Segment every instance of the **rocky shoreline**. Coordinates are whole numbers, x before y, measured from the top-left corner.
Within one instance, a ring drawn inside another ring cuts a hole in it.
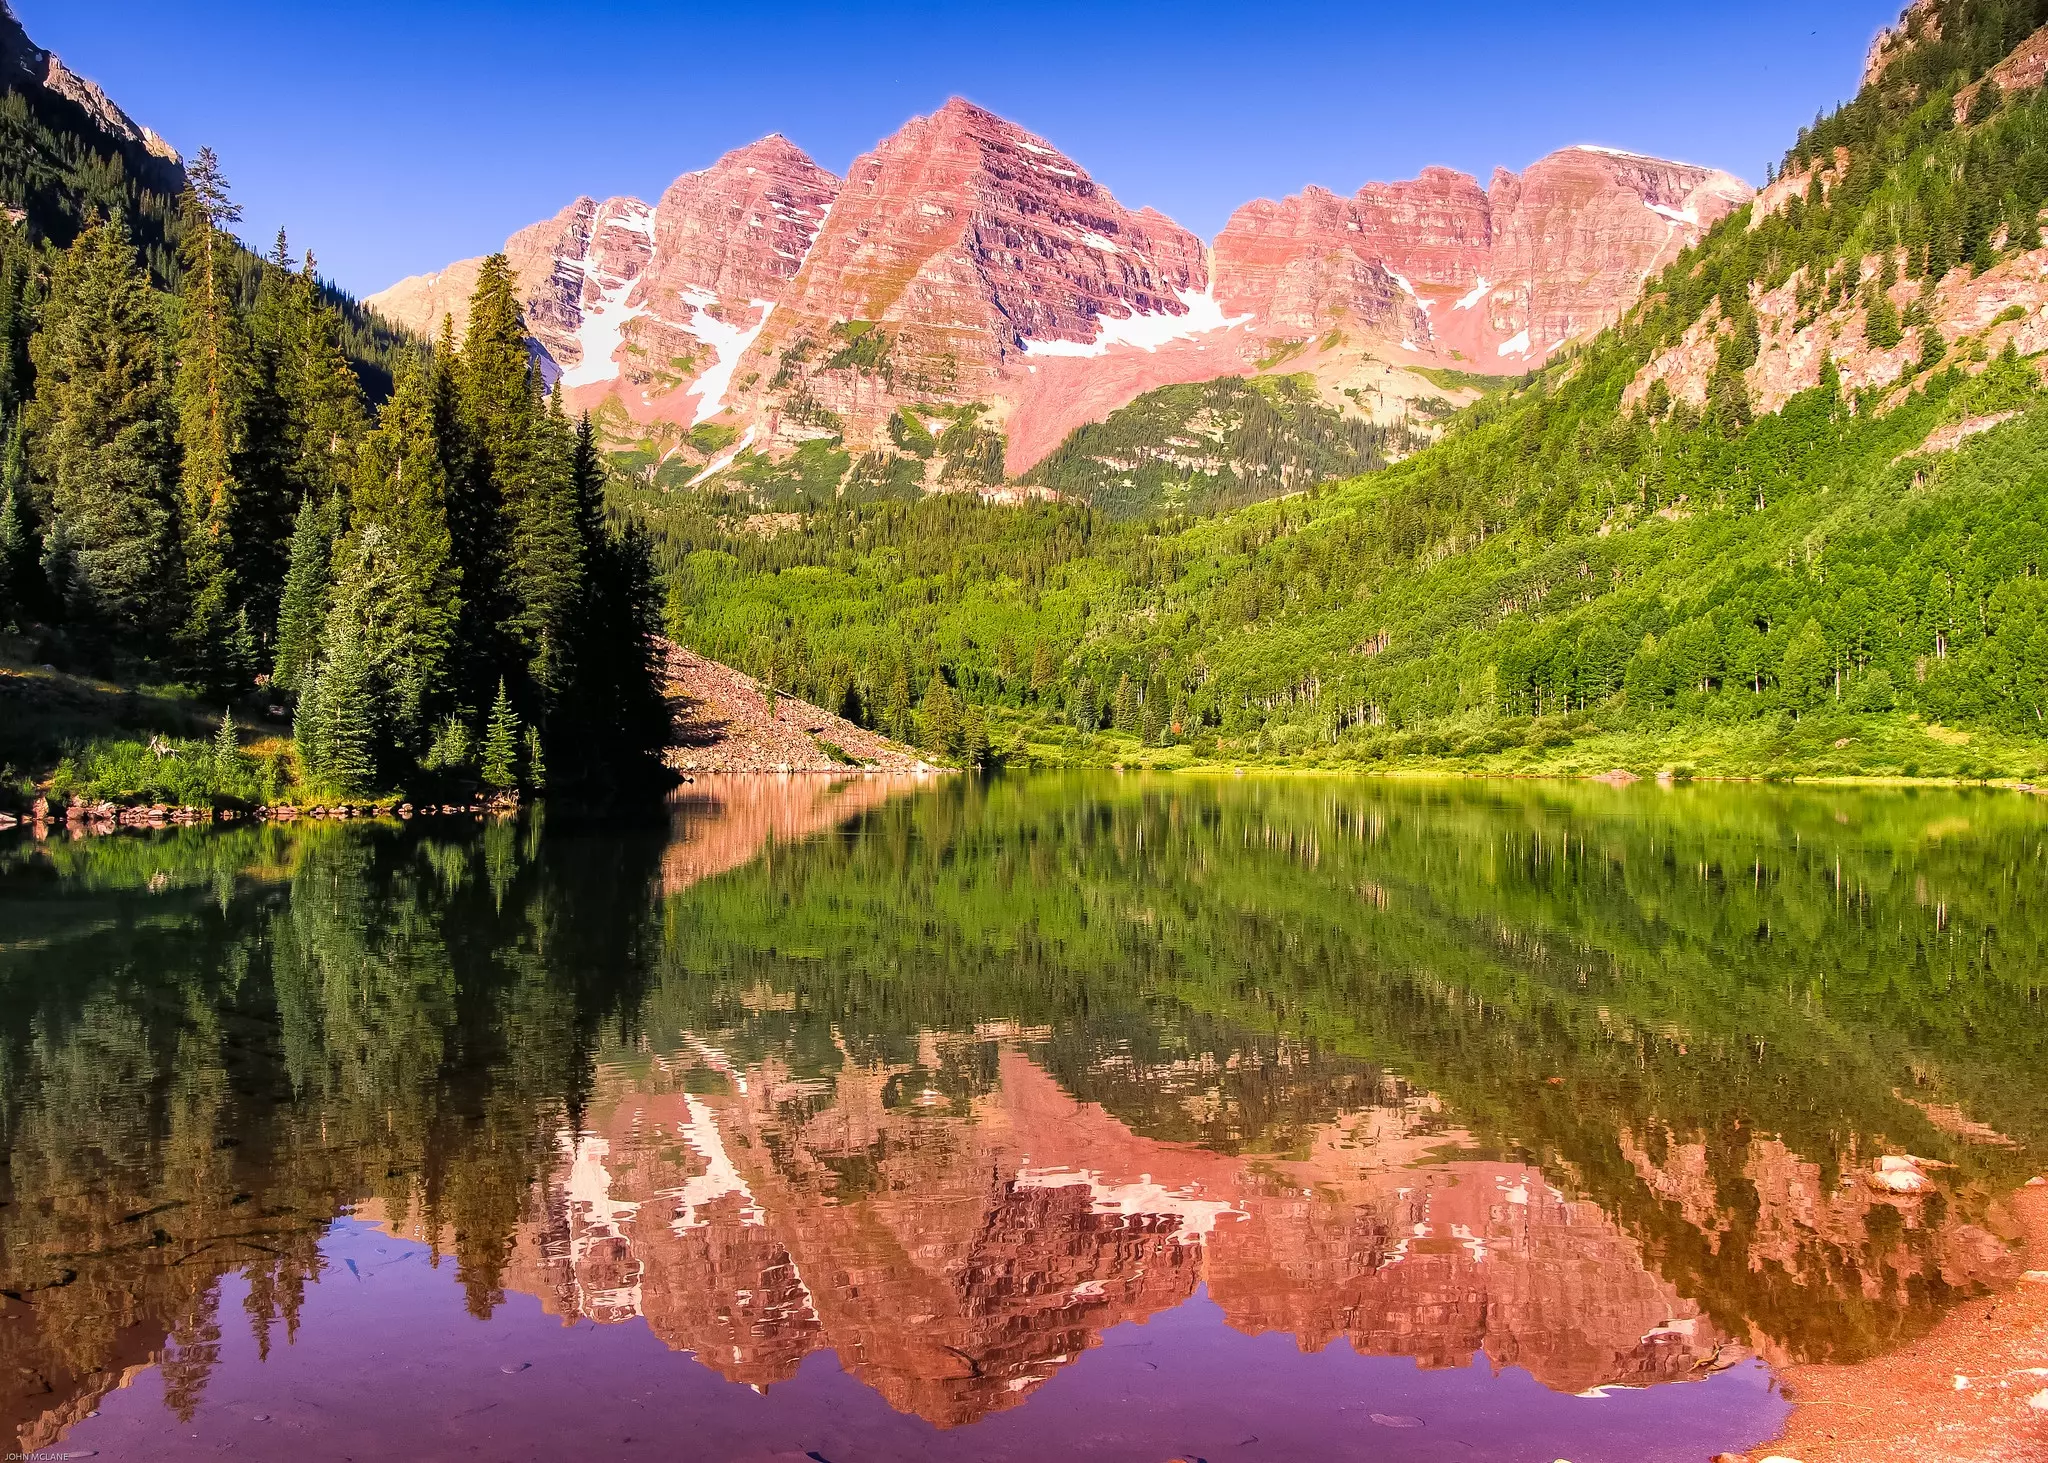
[[[75,799],[60,809],[52,807],[47,798],[36,798],[25,818],[0,811],[0,832],[24,826],[40,841],[60,832],[69,837],[102,836],[122,832],[239,822],[293,822],[301,820],[411,819],[441,816],[511,815],[522,805],[517,792],[508,792],[456,803],[414,803],[410,801],[318,804],[303,806],[288,803],[240,809],[159,804],[131,805]]]

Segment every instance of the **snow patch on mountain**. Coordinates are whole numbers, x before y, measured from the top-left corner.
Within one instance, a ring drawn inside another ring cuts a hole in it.
[[[686,302],[694,307],[691,319],[683,327],[715,352],[715,361],[698,379],[695,389],[700,399],[693,418],[693,425],[701,425],[724,409],[724,398],[738,363],[759,336],[775,308],[774,302],[757,299],[749,301],[750,307],[761,309],[761,315],[750,328],[719,320],[705,308],[715,302],[715,296],[700,290],[686,294]]]
[[[1166,344],[1246,324],[1254,317],[1249,314],[1226,318],[1209,287],[1202,291],[1182,290],[1176,293],[1185,310],[1181,313],[1143,312],[1124,317],[1097,316],[1098,334],[1093,342],[1025,340],[1024,351],[1027,356],[1100,357],[1119,344],[1151,352]]]

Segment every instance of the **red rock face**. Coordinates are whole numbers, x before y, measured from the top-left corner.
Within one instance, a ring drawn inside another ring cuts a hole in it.
[[[1368,184],[1349,200],[1316,188],[1277,203],[1261,200],[1239,209],[1215,244],[1216,296],[1226,313],[1250,313],[1261,337],[1310,341],[1334,332],[1355,345],[1389,347],[1414,362],[1492,373],[1525,371],[1565,342],[1603,329],[1635,300],[1644,280],[1750,197],[1749,187],[1726,173],[1606,150],[1573,147],[1541,159],[1522,175],[1499,171],[1486,191],[1460,172],[1432,167],[1410,183]]]
[[[855,162],[844,185],[780,137],[766,138],[674,183],[653,210],[633,199],[584,200],[508,242],[535,334],[561,371],[573,405],[597,411],[616,436],[660,440],[717,470],[742,448],[777,453],[811,438],[838,437],[850,451],[893,450],[889,422],[900,407],[979,408],[985,425],[1006,435],[1008,475],[1021,474],[1073,431],[1158,386],[1268,369],[1276,355],[1326,381],[1333,405],[1359,401],[1368,361],[1516,374],[1610,323],[1635,300],[1643,281],[1751,194],[1729,174],[1602,149],[1569,148],[1488,186],[1443,167],[1343,197],[1319,189],[1238,209],[1213,249],[1154,210],[1129,210],[1050,143],[960,99],[906,126]],[[445,311],[461,325],[475,260],[370,298],[391,319],[431,332]],[[715,421],[719,446],[686,445],[683,433]]]
[[[514,234],[504,247],[519,285],[530,331],[561,375],[573,407],[595,408],[612,399],[636,420],[670,420],[690,424],[716,413],[732,365],[795,274],[836,194],[838,181],[784,139],[775,135],[727,154],[707,169],[678,177],[653,208],[635,198],[579,199],[555,217]],[[447,314],[461,333],[481,260],[465,260],[437,273],[405,280],[365,302],[399,324],[430,335]]]
[[[1106,320],[1185,319],[1207,283],[1206,253],[1199,239],[1154,211],[1130,212],[1047,142],[959,98],[933,115],[915,120],[854,163],[838,203],[788,293],[786,304],[756,344],[741,373],[758,378],[741,414],[771,440],[801,440],[829,424],[857,446],[873,445],[895,407],[908,402],[981,403],[1006,416],[1005,380],[1024,374],[1027,352],[1092,350]],[[862,350],[850,350],[847,328],[856,321],[868,334]]]
[[[1694,1375],[1723,1345],[1711,1322],[1645,1265],[1635,1243],[1591,1204],[1568,1199],[1527,1164],[1442,1159],[1446,1135],[1429,1103],[1358,1110],[1319,1130],[1304,1159],[1246,1159],[1141,1137],[1096,1105],[1077,1102],[1017,1048],[999,1045],[995,1088],[966,1104],[904,1087],[909,1068],[851,1064],[829,1081],[801,1080],[769,1062],[731,1073],[732,1094],[716,1097],[611,1085],[592,1106],[589,1132],[569,1137],[520,1234],[506,1284],[536,1294],[565,1321],[645,1319],[656,1335],[732,1379],[763,1387],[791,1377],[809,1352],[826,1349],[898,1409],[953,1427],[1021,1402],[1110,1328],[1181,1304],[1202,1284],[1239,1330],[1289,1332],[1309,1351],[1345,1335],[1357,1349],[1456,1368],[1481,1353],[1565,1391]],[[932,1034],[917,1066],[926,1075],[978,1046],[976,1039]]]

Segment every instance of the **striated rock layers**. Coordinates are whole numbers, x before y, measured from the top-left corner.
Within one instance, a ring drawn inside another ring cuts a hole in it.
[[[718,471],[747,449],[776,456],[815,438],[835,438],[853,452],[922,456],[927,486],[964,480],[986,489],[1024,471],[1073,431],[1158,386],[1275,369],[1310,373],[1336,408],[1397,415],[1415,395],[1442,391],[1410,369],[1421,365],[1518,374],[1619,316],[1649,277],[1752,194],[1747,185],[1722,172],[1603,149],[1569,148],[1488,185],[1441,167],[1344,198],[1320,189],[1240,208],[1211,249],[1153,209],[1130,210],[1048,141],[958,98],[857,158],[844,184],[775,136],[678,180],[652,210],[635,199],[584,200],[507,241],[535,339],[577,406],[598,409],[614,436]],[[461,315],[477,262],[466,261],[371,296],[372,307],[420,331]],[[962,480],[922,439],[976,434],[1003,447]]]
[[[1314,188],[1279,202],[1260,200],[1237,210],[1216,243],[1217,299],[1225,312],[1253,315],[1261,336],[1314,338],[1331,331],[1394,342],[1413,359],[1490,373],[1527,370],[1566,342],[1606,327],[1634,302],[1645,280],[1751,197],[1750,187],[1726,173],[1603,149],[1578,147],[1550,154],[1519,176],[1501,169],[1484,191],[1469,175],[1434,167],[1408,183],[1368,184],[1348,199]]]
[[[517,232],[505,247],[546,376],[562,382],[574,406],[594,409],[609,401],[632,420],[693,426],[720,413],[733,369],[796,273],[838,191],[838,180],[779,135],[727,153],[710,167],[675,179],[654,207],[634,198],[578,199],[553,218]],[[385,317],[423,334],[435,333],[447,317],[460,335],[482,259],[472,259],[401,281],[365,301]]]
[[[914,1065],[850,1063],[828,1078],[806,1078],[768,1062],[732,1070],[716,1047],[699,1047],[699,1065],[727,1072],[726,1094],[700,1094],[681,1072],[599,1092],[583,1132],[561,1136],[559,1157],[519,1234],[505,1280],[568,1321],[644,1319],[656,1335],[734,1380],[762,1387],[787,1379],[810,1352],[826,1349],[898,1409],[953,1427],[1020,1402],[1119,1322],[1143,1319],[1185,1301],[1202,1285],[1239,1330],[1291,1332],[1310,1351],[1344,1336],[1361,1351],[1414,1356],[1427,1366],[1463,1367],[1481,1352],[1561,1390],[1684,1379],[1731,1358],[1710,1320],[1646,1266],[1635,1242],[1590,1204],[1566,1198],[1527,1164],[1442,1158],[1443,1131],[1418,1131],[1401,1105],[1369,1107],[1328,1124],[1302,1157],[1239,1158],[1140,1136],[1096,1105],[1075,1101],[1014,1043],[930,1034]],[[987,1072],[978,1096],[959,1091],[958,1077]]]

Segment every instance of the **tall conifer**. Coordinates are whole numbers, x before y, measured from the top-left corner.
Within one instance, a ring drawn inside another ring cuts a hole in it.
[[[245,504],[245,436],[251,393],[249,346],[233,297],[234,239],[228,228],[241,217],[210,148],[202,148],[188,170],[188,187],[183,200],[182,279],[175,392],[178,407],[188,601],[187,650],[196,670],[218,685],[233,680],[229,643],[239,598],[236,583],[238,536]]]
[[[296,521],[275,640],[276,652],[272,674],[273,682],[285,691],[300,692],[307,686],[321,659],[321,642],[329,607],[331,542],[327,516],[309,495],[301,504]]]
[[[503,789],[517,785],[517,759],[520,736],[519,720],[511,705],[504,681],[501,677],[490,713],[482,746],[480,771],[483,781],[491,787]]]
[[[177,531],[176,456],[171,399],[161,367],[155,300],[124,225],[118,220],[88,224],[53,269],[42,325],[31,346],[38,386],[26,416],[32,461],[49,492],[52,517],[46,562],[57,571],[71,611],[144,652],[164,644],[164,628],[178,620],[183,590]]]

